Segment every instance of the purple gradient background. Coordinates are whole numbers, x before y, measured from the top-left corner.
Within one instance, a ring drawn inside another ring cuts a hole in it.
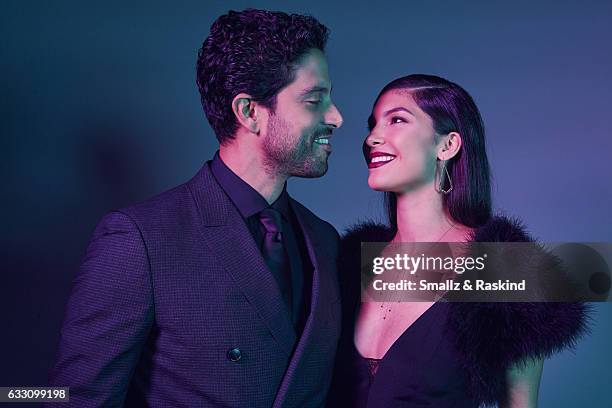
[[[388,3],[353,2],[347,6],[319,0],[288,7],[281,1],[236,2],[108,2],[86,6],[76,1],[53,2],[3,1],[0,5],[0,124],[3,178],[2,193],[0,321],[3,333],[0,350],[0,385],[43,385],[52,362],[69,287],[96,221],[107,211],[139,201],[187,180],[216,151],[216,141],[201,110],[194,76],[196,53],[214,18],[232,8],[256,7],[310,13],[332,29],[328,52],[335,101],[346,121],[334,138],[330,172],[319,180],[291,180],[292,195],[341,230],[360,218],[381,217],[381,195],[368,190],[361,147],[372,102],[383,85],[392,79],[412,72],[442,75],[464,86],[474,96],[486,123],[494,186],[494,207],[523,219],[533,234],[546,241],[612,241],[612,197],[610,152],[612,148],[612,56],[608,39],[612,38],[612,2],[514,2],[510,5],[493,5],[488,2],[406,2]],[[546,362],[539,401],[542,407],[612,406],[611,376],[612,304],[598,304],[593,335],[581,343],[575,353],[564,352]]]

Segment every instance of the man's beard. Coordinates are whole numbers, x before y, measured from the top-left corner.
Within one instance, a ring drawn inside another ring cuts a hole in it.
[[[314,141],[317,137],[331,134],[330,128],[321,128],[301,136],[296,144],[291,138],[288,124],[284,120],[273,114],[270,117],[267,128],[267,137],[263,144],[264,158],[264,168],[271,174],[281,174],[288,177],[292,176],[308,178],[315,178],[323,176],[327,172],[328,166],[327,161],[328,153],[314,146]]]

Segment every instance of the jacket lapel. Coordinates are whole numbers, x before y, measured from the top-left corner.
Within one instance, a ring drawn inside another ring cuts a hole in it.
[[[297,218],[304,237],[308,252],[313,268],[310,313],[301,336],[292,357],[272,407],[278,407],[282,406],[291,387],[300,376],[298,371],[307,350],[312,347],[317,347],[313,342],[317,328],[322,324],[320,317],[324,315],[322,309],[333,300],[327,295],[335,286],[331,280],[334,275],[331,268],[335,267],[332,263],[332,258],[325,249],[317,243],[314,227],[309,223],[310,216],[302,206],[294,200],[290,199],[292,209]],[[301,367],[307,367],[309,364],[302,364]]]
[[[200,214],[202,236],[206,245],[240,288],[247,300],[257,311],[263,322],[267,325],[273,336],[287,355],[291,356],[296,340],[296,335],[289,312],[284,302],[279,288],[272,274],[267,267],[263,258],[243,219],[212,175],[207,161],[200,171],[188,184]]]
[[[313,319],[327,303],[331,303],[334,299],[337,300],[339,295],[331,293],[336,286],[334,281],[333,283],[335,265],[332,261],[336,258],[330,254],[325,247],[319,244],[315,228],[310,221],[311,217],[301,205],[291,198],[291,205],[300,225],[301,230],[304,236],[306,246],[313,268],[311,301],[309,318],[304,329],[304,335],[302,336],[307,338],[312,328],[312,324]]]

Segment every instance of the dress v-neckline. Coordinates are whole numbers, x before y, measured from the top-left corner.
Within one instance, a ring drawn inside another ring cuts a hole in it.
[[[380,369],[380,365],[392,351],[396,346],[407,334],[416,331],[413,328],[424,320],[424,316],[431,312],[435,307],[437,307],[440,302],[441,301],[437,301],[428,308],[411,324],[405,329],[391,345],[386,351],[381,358],[372,360],[378,360],[378,364]],[[359,358],[360,357],[362,360],[371,359],[373,358],[365,357],[363,355],[357,347],[354,334],[351,342],[353,347]],[[359,313],[359,310],[356,311]]]

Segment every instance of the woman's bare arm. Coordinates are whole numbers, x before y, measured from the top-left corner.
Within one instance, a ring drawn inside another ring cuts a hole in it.
[[[506,401],[500,403],[500,408],[533,408],[537,407],[539,386],[542,373],[544,360],[542,359],[527,359],[512,366],[506,373],[506,380],[508,393]]]

